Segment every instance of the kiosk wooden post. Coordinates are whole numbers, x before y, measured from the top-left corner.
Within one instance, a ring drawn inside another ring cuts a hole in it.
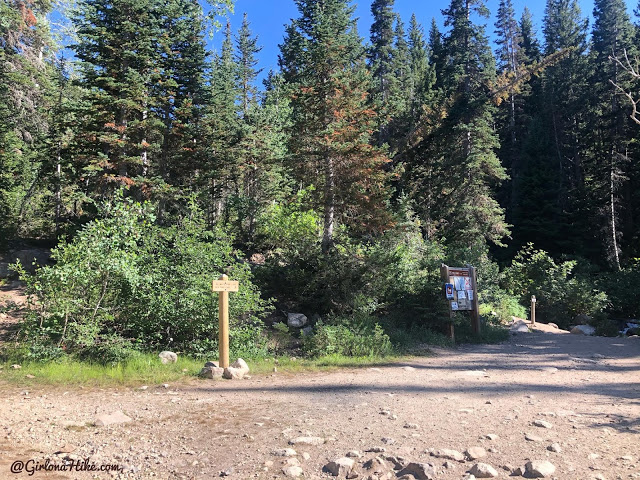
[[[479,311],[479,305],[477,295],[477,277],[476,268],[472,266],[468,265],[472,279],[473,285],[473,290],[475,293],[475,297],[473,301],[473,307],[471,311],[472,327],[474,334],[479,335],[481,329]]]
[[[447,333],[449,338],[455,343],[455,334],[453,318],[453,312],[450,306],[450,302],[451,301],[447,300],[450,319],[447,327],[448,331]],[[441,278],[445,284],[449,282],[449,268],[446,264],[441,264]]]
[[[536,314],[535,310],[536,306],[536,299],[535,295],[532,295],[531,300],[531,308],[530,312],[531,316],[531,324],[534,325],[536,324]]]
[[[239,287],[238,281],[229,281],[227,275],[223,274],[218,279],[212,282],[212,291],[218,292],[219,296],[219,367],[224,368],[229,367],[229,317],[228,313],[229,297],[229,292],[233,292],[238,291]]]

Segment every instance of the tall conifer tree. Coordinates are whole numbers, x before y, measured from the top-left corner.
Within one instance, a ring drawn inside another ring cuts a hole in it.
[[[314,181],[317,204],[323,216],[323,251],[328,252],[333,244],[336,225],[343,224],[360,233],[383,228],[387,221],[385,202],[388,195],[386,176],[382,168],[387,159],[378,148],[369,145],[370,133],[376,118],[375,112],[369,109],[366,89],[369,83],[362,40],[357,31],[352,9],[346,0],[295,0],[300,14],[287,29],[287,34],[281,48],[281,69],[291,92],[293,120],[290,148],[300,180],[305,184]]]

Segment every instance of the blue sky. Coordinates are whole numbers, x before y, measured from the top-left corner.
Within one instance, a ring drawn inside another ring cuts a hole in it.
[[[277,69],[278,44],[282,42],[284,31],[284,25],[289,23],[291,18],[296,18],[298,13],[293,0],[235,0],[234,14],[230,16],[232,30],[236,32],[242,21],[243,12],[247,12],[253,33],[258,35],[260,44],[263,48],[258,57],[260,62],[259,67],[264,69],[263,76],[270,68]],[[427,32],[433,16],[442,28],[442,19],[441,10],[448,6],[450,0],[396,0],[394,10],[400,14],[406,28],[413,12]],[[545,0],[513,0],[514,5],[518,19],[525,5],[531,10],[536,28],[540,33],[545,4]],[[371,21],[370,0],[361,0],[352,4],[356,6],[356,15],[359,19],[359,31],[361,36],[368,40]],[[491,18],[487,19],[487,33],[493,34],[495,18],[499,0],[487,0],[487,6],[491,12]],[[583,15],[588,17],[592,25],[593,0],[579,0],[580,5]],[[221,42],[221,32],[216,32],[212,44],[213,48],[219,49]],[[630,15],[637,4],[633,5],[627,0]]]

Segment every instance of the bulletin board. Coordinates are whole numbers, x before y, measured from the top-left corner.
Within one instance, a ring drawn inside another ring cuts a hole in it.
[[[474,333],[480,333],[477,290],[477,279],[475,267],[469,265],[462,267],[452,267],[442,264],[441,269],[441,276],[444,283],[444,294],[449,306],[450,316],[452,320],[454,312],[470,312],[472,325]],[[453,327],[453,319],[448,329],[450,337],[454,338]]]

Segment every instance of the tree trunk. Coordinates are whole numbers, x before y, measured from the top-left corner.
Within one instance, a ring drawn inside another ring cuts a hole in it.
[[[329,250],[333,241],[333,233],[335,221],[335,181],[334,160],[329,155],[326,160],[325,184],[324,191],[325,195],[324,216],[324,223],[322,243],[322,251],[326,254]]]

